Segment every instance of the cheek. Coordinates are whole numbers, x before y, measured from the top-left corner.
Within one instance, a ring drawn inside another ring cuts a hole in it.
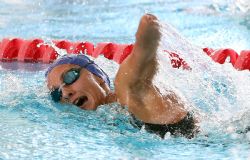
[[[98,96],[104,96],[105,94],[105,92],[101,87],[97,81],[93,80],[90,82],[86,83],[86,87],[85,85],[86,90],[93,94],[93,95]]]
[[[74,88],[76,91],[83,92],[81,91],[88,92],[98,92],[96,91],[100,90],[99,84],[98,84],[92,76],[87,76],[89,77],[80,78],[77,82],[75,82]]]
[[[86,91],[92,95],[96,101],[104,101],[102,100],[106,97],[106,93],[105,91],[95,79],[89,79],[91,80],[87,82],[85,86],[85,91]]]
[[[74,89],[76,91],[80,94],[87,94],[91,95],[92,98],[98,103],[99,101],[103,101],[104,98],[105,100],[106,94],[106,93],[104,89],[102,88],[98,82],[98,78],[97,80],[95,76],[90,73],[86,73],[86,71],[79,79],[79,80],[75,82]]]

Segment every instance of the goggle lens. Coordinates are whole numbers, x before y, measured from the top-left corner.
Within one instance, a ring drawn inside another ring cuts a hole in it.
[[[53,90],[50,92],[50,96],[51,95],[53,101],[55,102],[59,102],[61,100],[62,94],[62,93],[61,89],[57,88]]]
[[[64,74],[63,75],[63,84],[66,85],[70,85],[74,83],[76,81],[77,81],[80,76],[80,74],[81,68],[73,68],[71,69]],[[62,91],[60,86],[59,88],[57,88],[53,89],[50,93],[51,96],[53,101],[55,102],[59,102],[61,100],[62,96]]]
[[[65,83],[67,85],[73,84],[77,79],[78,81],[78,79],[80,76],[80,72],[81,68],[76,69],[74,68],[72,69],[71,69],[64,74],[63,77],[63,83]]]

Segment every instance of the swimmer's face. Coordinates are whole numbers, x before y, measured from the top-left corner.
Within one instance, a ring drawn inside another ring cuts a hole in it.
[[[47,81],[47,85],[50,90],[57,89],[55,88],[60,88],[62,92],[62,96],[60,101],[64,103],[69,103],[77,106],[83,109],[90,110],[96,110],[98,106],[105,103],[107,96],[107,88],[109,89],[104,81],[90,72],[84,68],[81,69],[79,78],[76,81],[69,85],[61,85],[64,83],[63,80],[63,75],[72,69],[77,69],[81,68],[77,65],[69,64],[65,64],[54,67],[48,75]]]

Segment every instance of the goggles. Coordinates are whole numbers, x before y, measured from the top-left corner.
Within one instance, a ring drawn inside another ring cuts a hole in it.
[[[79,79],[81,70],[83,69],[81,68],[72,68],[62,75],[62,78],[63,82],[60,86],[59,88],[52,89],[50,92],[51,97],[54,102],[59,102],[61,100],[62,96],[62,87],[66,85],[70,85],[77,81]]]

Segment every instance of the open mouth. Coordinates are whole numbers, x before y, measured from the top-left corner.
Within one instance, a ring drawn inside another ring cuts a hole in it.
[[[87,96],[81,96],[83,97],[79,97],[74,103],[74,105],[75,105],[79,107],[83,105],[84,103],[88,101],[88,100]]]

